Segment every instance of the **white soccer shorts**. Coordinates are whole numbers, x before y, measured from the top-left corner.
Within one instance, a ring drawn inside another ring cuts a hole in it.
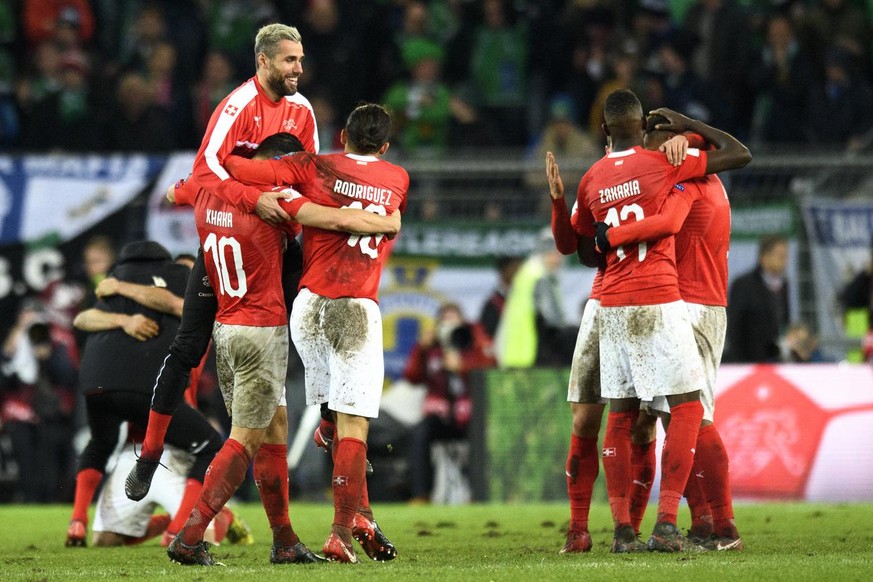
[[[327,401],[330,410],[370,418],[377,418],[384,381],[384,362],[381,313],[376,302],[363,298],[344,298],[332,299],[317,295],[305,288],[300,290],[294,302],[290,323],[292,339],[305,367],[306,405],[318,405]]]
[[[570,402],[588,404],[605,404],[607,400],[601,397],[601,387],[599,315],[600,307],[600,301],[595,299],[589,299],[584,308],[581,322],[575,345],[570,374],[567,400]]]
[[[699,357],[688,310],[683,301],[664,304],[636,306],[600,307],[601,396],[611,399],[636,398],[646,401],[659,396],[671,396],[704,389],[705,380],[703,368]]]

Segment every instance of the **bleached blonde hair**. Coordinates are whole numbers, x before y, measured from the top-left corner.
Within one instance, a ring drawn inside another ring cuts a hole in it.
[[[282,40],[287,40],[298,43],[301,43],[301,36],[297,28],[279,23],[271,23],[260,28],[256,36],[254,50],[256,58],[262,53],[270,60],[277,54],[279,45]]]

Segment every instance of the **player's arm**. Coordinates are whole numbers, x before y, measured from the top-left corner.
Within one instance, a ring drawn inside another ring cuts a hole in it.
[[[735,138],[727,133],[712,127],[698,120],[691,119],[679,113],[666,108],[660,108],[650,113],[662,115],[669,120],[669,124],[657,124],[656,129],[680,133],[688,131],[699,134],[704,140],[714,146],[716,150],[709,152],[706,156],[705,174],[710,174],[744,167],[751,161],[752,156],[748,148]]]
[[[314,178],[315,174],[315,167],[314,158],[303,151],[295,155],[285,156],[279,159],[259,160],[249,159],[233,155],[228,157],[226,161],[226,168],[237,180],[249,184],[268,184],[291,185],[303,183]],[[281,192],[264,192],[263,196],[277,202],[286,196]],[[226,186],[222,185],[220,190],[233,187],[229,184]],[[287,216],[287,209],[280,206]],[[222,193],[227,194],[226,190]]]
[[[647,241],[655,241],[679,232],[687,216],[694,201],[694,197],[684,192],[674,189],[664,203],[659,213],[646,217],[639,221],[631,222],[608,228],[605,233],[610,247],[614,247]]]
[[[247,185],[233,178],[225,168],[225,161],[236,146],[237,138],[244,138],[245,124],[235,107],[222,102],[214,112],[202,144],[194,161],[193,175],[198,184],[211,193],[215,193],[226,202],[240,207],[249,212],[257,213],[260,218],[272,224],[287,221],[289,217],[278,205],[273,193],[261,192],[259,188]]]
[[[87,332],[95,332],[121,329],[127,334],[140,341],[145,341],[154,337],[159,334],[159,326],[155,321],[141,314],[132,315],[108,312],[97,308],[90,308],[79,313],[74,319],[73,324],[76,329]]]
[[[308,201],[299,205],[294,211],[294,219],[302,225],[328,230],[338,231],[364,235],[371,234],[380,234],[395,235],[400,231],[401,223],[401,214],[399,210],[386,217],[360,209],[350,208],[336,208],[324,206]],[[284,202],[280,205],[285,206]]]
[[[546,172],[552,209],[551,214],[551,227],[557,250],[564,255],[568,255],[577,251],[578,243],[578,237],[572,225],[565,198],[564,185],[559,172],[559,168],[552,152],[546,152]]]
[[[166,288],[137,284],[119,280],[113,277],[108,277],[99,283],[95,291],[96,296],[102,299],[114,295],[120,295],[148,308],[171,315],[177,318],[181,318],[184,299],[176,295]]]

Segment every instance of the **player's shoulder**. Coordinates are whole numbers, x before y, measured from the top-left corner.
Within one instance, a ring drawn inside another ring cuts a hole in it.
[[[291,95],[286,95],[285,99],[287,103],[295,105],[304,107],[310,111],[314,118],[314,111],[312,106],[309,100],[305,96],[298,92]]]
[[[229,115],[235,115],[237,111],[252,101],[256,99],[258,92],[254,77],[252,77],[235,88],[225,99],[223,103],[224,107],[223,112]]]

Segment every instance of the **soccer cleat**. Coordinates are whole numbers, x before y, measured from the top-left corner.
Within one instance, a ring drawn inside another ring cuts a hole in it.
[[[356,513],[352,530],[352,534],[364,550],[368,557],[377,561],[389,561],[395,559],[397,554],[396,548],[384,534],[374,520],[368,518],[360,513]]]
[[[660,522],[655,525],[652,534],[647,543],[648,549],[652,551],[665,552],[703,551],[703,548],[682,535],[674,524],[667,522]]]
[[[254,542],[254,538],[250,528],[239,516],[232,511],[230,511],[232,518],[226,534],[226,538],[231,545],[252,545]]]
[[[66,547],[86,547],[87,543],[86,544],[87,529],[85,523],[80,520],[72,520],[69,525],[67,533],[67,538],[65,544]]]
[[[714,534],[709,539],[704,541],[699,545],[707,550],[714,551],[744,551],[744,544],[741,538],[720,537]]]
[[[570,529],[567,533],[566,541],[559,553],[562,554],[590,552],[592,548],[592,542],[590,534],[587,530],[574,530]]]
[[[614,537],[610,552],[615,553],[637,553],[646,552],[650,549],[636,536],[632,525],[625,525],[615,528]]]
[[[302,542],[299,542],[292,546],[281,546],[274,544],[271,549],[270,562],[274,564],[281,564],[294,563],[298,564],[307,563],[315,563],[326,562],[327,560],[315,554],[305,546]]]
[[[327,561],[345,563],[358,563],[356,554],[351,544],[343,541],[337,533],[331,532],[323,545],[322,552]]]
[[[125,492],[127,497],[134,501],[140,501],[148,494],[153,476],[159,464],[159,461],[150,461],[141,457],[137,459],[135,466],[131,470],[125,481]]]
[[[167,554],[172,561],[185,565],[220,566],[224,565],[215,561],[208,551],[210,544],[204,541],[199,542],[193,546],[188,546],[182,542],[181,532],[173,540],[167,548]]]

